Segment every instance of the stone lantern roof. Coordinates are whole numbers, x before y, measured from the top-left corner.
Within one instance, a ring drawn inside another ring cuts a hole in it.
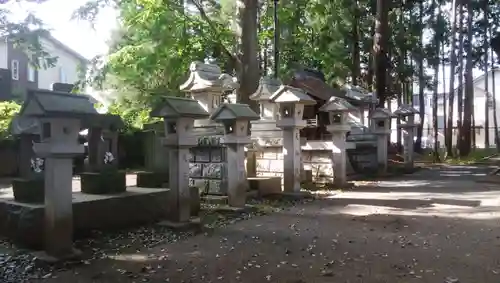
[[[219,66],[212,64],[208,64],[200,62],[192,62],[189,69],[190,73],[188,78],[185,83],[180,86],[180,90],[184,92],[194,93],[199,92],[221,92],[222,88],[222,82],[221,78],[222,72]]]
[[[282,82],[278,79],[270,77],[262,77],[259,82],[259,85],[256,91],[249,97],[251,100],[258,101],[269,101],[271,96],[282,86]]]

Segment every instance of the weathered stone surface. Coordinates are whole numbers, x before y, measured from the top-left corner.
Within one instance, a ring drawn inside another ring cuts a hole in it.
[[[73,193],[73,212],[75,237],[81,236],[93,230],[119,229],[156,221],[167,218],[168,189],[158,189],[152,190],[137,188],[129,188],[129,192],[111,196],[93,196],[92,200],[85,199],[84,194],[78,193]],[[44,244],[44,204],[26,204],[5,200],[0,200],[0,233],[22,246],[34,249],[42,249]]]
[[[84,172],[80,174],[81,188],[81,193],[94,194],[113,194],[122,193],[126,191],[126,172],[124,171],[112,170],[114,171],[90,172]]]
[[[169,179],[169,177],[168,173],[160,172],[150,172],[145,171],[141,172],[137,172],[137,186],[143,188],[165,188],[168,183]]]
[[[35,179],[23,179],[19,178],[12,181],[14,197],[16,201],[26,203],[43,203],[45,195],[44,190],[45,186],[43,178]]]
[[[280,177],[250,177],[246,179],[248,179],[249,185],[250,190],[253,190],[258,191],[259,196],[266,196],[272,194],[276,194],[281,193],[282,189],[281,188],[282,178]]]

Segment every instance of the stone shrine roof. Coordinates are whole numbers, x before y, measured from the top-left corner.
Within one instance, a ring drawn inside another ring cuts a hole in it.
[[[385,108],[376,108],[372,113],[370,117],[370,118],[375,119],[381,119],[394,118],[395,116],[395,115]]]
[[[402,104],[397,110],[395,110],[393,114],[399,116],[407,116],[414,115],[420,113],[415,108],[410,105],[406,104]]]
[[[222,88],[222,77],[221,79],[222,72],[219,66],[212,64],[207,64],[200,62],[192,62],[189,69],[190,70],[190,74],[186,82],[182,84],[179,88],[181,91],[188,92],[199,92],[206,91],[217,88],[218,89]]]
[[[210,117],[210,119],[215,121],[234,120],[259,120],[260,116],[256,113],[246,104],[238,104],[224,103],[217,108]]]
[[[336,97],[331,97],[328,102],[321,106],[319,110],[325,112],[347,112],[358,111],[358,108],[357,108],[351,104],[346,100],[342,98]]]
[[[152,110],[150,114],[151,117],[174,118],[181,118],[183,117],[188,118],[201,119],[205,119],[209,117],[209,113],[201,107],[198,101],[189,98],[171,97],[166,97],[162,105]]]
[[[270,98],[270,100],[275,103],[285,103],[289,102],[298,104],[313,105],[317,102],[312,98],[302,89],[286,85],[282,85]]]
[[[20,111],[19,116],[69,118],[87,118],[90,116],[94,117],[100,115],[89,100],[88,97],[76,94],[37,89],[38,90],[28,90],[27,97]]]
[[[97,127],[105,129],[116,130],[124,127],[124,125],[123,121],[119,115],[107,114],[100,114],[97,116],[90,121],[86,121],[83,126],[85,128]]]
[[[251,100],[262,101],[270,100],[270,97],[282,86],[282,82],[278,79],[271,77],[261,77],[257,90],[249,97]]]

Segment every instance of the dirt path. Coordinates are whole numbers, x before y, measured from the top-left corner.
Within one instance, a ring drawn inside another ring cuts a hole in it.
[[[402,179],[375,183],[366,183],[352,191],[340,193],[330,199],[320,200],[295,207],[288,211],[257,217],[218,229],[209,235],[200,235],[173,243],[140,250],[129,254],[120,253],[57,274],[44,282],[64,283],[69,282],[172,282],[176,283],[219,282],[281,282],[285,283],[358,282],[430,282],[434,283],[449,282],[500,283],[500,188],[474,182],[475,177],[485,173],[485,169],[461,166],[423,171]]]

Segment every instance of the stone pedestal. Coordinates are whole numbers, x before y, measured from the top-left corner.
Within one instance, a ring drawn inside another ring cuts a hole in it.
[[[73,229],[72,196],[72,165],[73,159],[66,156],[51,155],[46,157],[45,162],[45,229],[45,249],[48,255],[58,258],[64,258],[73,255]]]
[[[346,132],[339,132],[333,131],[332,134],[333,143],[336,148],[333,150],[334,176],[334,185],[342,187],[347,184],[347,172],[346,143]]]
[[[403,154],[405,166],[406,168],[410,169],[414,167],[414,133],[415,127],[413,126],[408,126],[406,127],[402,127],[403,129],[403,144],[404,150]]]
[[[283,170],[284,168],[283,176],[284,188],[284,192],[290,193],[299,192],[301,189],[301,169],[302,165],[301,158],[301,146],[300,131],[301,127],[283,128],[283,153],[284,163]]]
[[[378,133],[377,136],[377,157],[378,169],[380,173],[383,173],[387,172],[388,160],[388,135],[384,133]]]
[[[248,182],[246,178],[245,165],[245,152],[244,148],[247,143],[226,143],[227,149],[227,185],[228,205],[235,207],[244,207],[246,202],[246,194],[248,187]]]
[[[170,209],[170,220],[174,222],[189,222],[190,218],[190,205],[189,174],[189,156],[190,154],[189,149],[196,144],[183,144],[185,145],[169,146],[169,175],[170,199],[171,201],[169,205]]]

